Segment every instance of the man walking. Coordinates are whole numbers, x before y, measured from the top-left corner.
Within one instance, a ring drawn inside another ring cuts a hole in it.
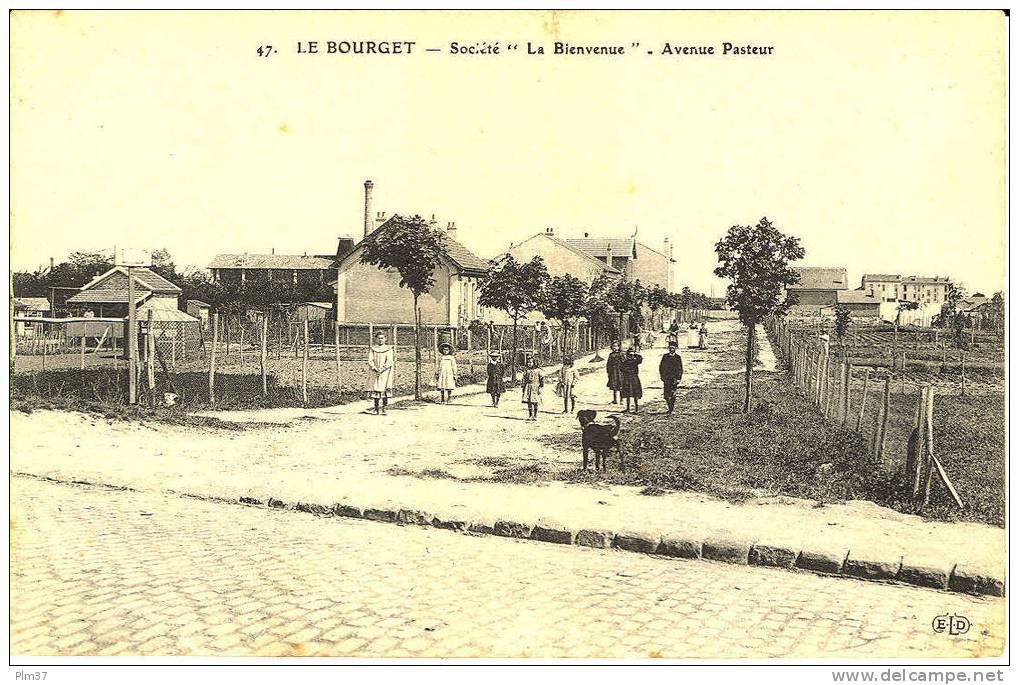
[[[681,356],[677,352],[677,342],[669,339],[668,346],[668,352],[662,356],[659,368],[660,375],[664,388],[664,395],[668,408],[667,414],[672,414],[675,408],[676,390],[681,380],[683,373],[683,365]]]

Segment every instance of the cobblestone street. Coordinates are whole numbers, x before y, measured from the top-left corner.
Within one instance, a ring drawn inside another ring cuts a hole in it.
[[[12,479],[12,653],[16,655],[254,655],[570,657],[956,657],[1001,654],[1005,602],[933,591],[765,569],[530,542],[222,504],[155,494],[66,486],[25,478]],[[963,614],[973,627],[962,637],[933,632],[932,618],[945,613]]]

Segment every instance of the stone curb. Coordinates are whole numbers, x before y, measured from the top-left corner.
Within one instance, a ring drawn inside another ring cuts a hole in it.
[[[684,559],[698,559],[724,563],[805,571],[862,580],[875,580],[976,595],[1004,597],[1004,582],[973,569],[956,565],[942,567],[908,564],[900,555],[890,559],[874,559],[845,552],[798,550],[791,547],[761,543],[743,538],[709,537],[705,539],[689,534],[663,534],[630,530],[583,529],[574,530],[555,522],[542,520],[532,524],[508,520],[450,518],[406,508],[364,508],[340,502],[329,507],[300,503],[293,509],[319,515],[332,515],[408,525],[418,525],[462,532],[600,549],[612,549]],[[273,506],[274,499],[245,496],[237,500],[248,505]]]
[[[672,558],[699,559],[724,563],[806,571],[861,580],[876,580],[974,595],[1003,597],[1005,593],[1004,581],[964,565],[916,565],[899,556],[889,559],[877,559],[848,552],[801,550],[743,539],[713,536],[705,539],[693,535],[624,530],[615,532],[604,529],[586,529],[574,530],[555,522],[541,520],[533,524],[507,520],[452,518],[404,507],[363,507],[344,502],[325,505],[307,502],[288,503],[274,497],[258,497],[250,494],[234,498],[186,492],[163,491],[167,494],[208,501],[303,512],[319,516],[336,516],[403,525],[415,525],[462,532],[601,549],[611,548]],[[54,483],[133,491],[133,489],[79,480],[71,481],[12,471],[11,476],[26,477]]]

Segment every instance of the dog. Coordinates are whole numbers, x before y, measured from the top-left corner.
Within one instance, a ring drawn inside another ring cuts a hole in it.
[[[619,437],[621,423],[618,416],[612,414],[608,418],[613,419],[614,425],[596,422],[597,411],[593,410],[579,410],[576,415],[582,430],[583,470],[588,470],[589,451],[594,450],[594,463],[595,471],[604,471],[607,467],[606,459],[611,450],[615,449],[619,456],[620,470],[625,470],[625,465],[623,449]]]

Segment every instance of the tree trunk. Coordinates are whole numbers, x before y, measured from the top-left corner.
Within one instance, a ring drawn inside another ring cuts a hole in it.
[[[519,313],[513,317],[511,349],[511,383],[516,383],[516,371],[517,333]]]
[[[752,387],[753,352],[754,326],[747,326],[746,358],[744,406],[744,413],[749,413],[751,409]]]
[[[414,392],[416,401],[421,399],[421,369],[422,365],[421,352],[421,321],[420,312],[418,308],[418,296],[414,293],[413,301],[415,324],[415,369]],[[394,362],[395,360],[395,352],[394,354]]]

